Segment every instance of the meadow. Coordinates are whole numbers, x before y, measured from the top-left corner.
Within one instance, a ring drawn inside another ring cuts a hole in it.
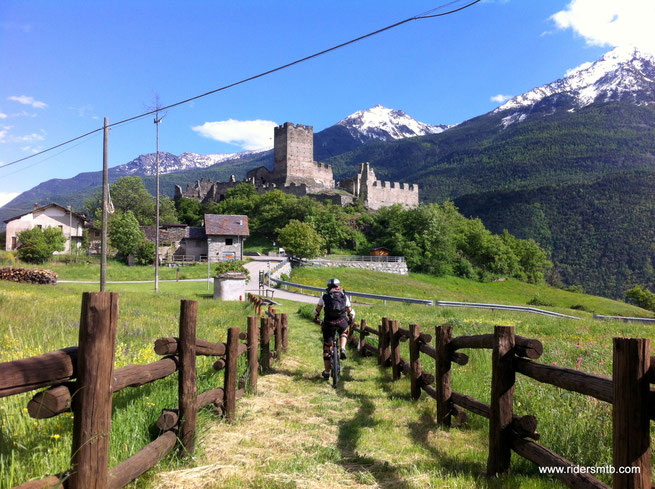
[[[488,420],[471,414],[466,425],[445,430],[434,426],[435,402],[425,396],[418,402],[410,401],[409,379],[391,382],[391,369],[380,369],[373,358],[350,357],[344,364],[343,385],[335,392],[321,378],[321,342],[317,326],[311,320],[312,306],[283,301],[277,311],[289,313],[289,352],[270,374],[260,377],[259,396],[248,396],[238,403],[236,423],[226,424],[206,409],[200,416],[198,450],[193,459],[171,455],[130,487],[238,488],[345,487],[455,488],[494,487],[546,488],[564,487],[515,454],[510,473],[497,479],[486,479]],[[593,321],[587,312],[581,322],[512,312],[456,309],[388,303],[355,306],[358,318],[375,327],[383,317],[399,320],[402,327],[417,322],[424,332],[433,333],[436,324],[453,325],[454,335],[491,333],[495,324],[515,326],[517,334],[541,340],[545,350],[540,362],[611,376],[613,336],[653,337],[652,327],[641,324]],[[159,296],[151,292],[151,284],[112,284],[107,288],[121,292],[116,366],[154,361],[153,340],[177,333],[180,298],[199,300],[198,337],[223,342],[228,326],[245,326],[245,317],[253,312],[248,304],[211,301],[204,282],[162,283]],[[0,282],[0,362],[27,357],[77,343],[81,295],[89,285],[65,284],[44,287]],[[588,467],[611,462],[611,407],[604,403],[518,376],[516,386],[515,413],[537,415],[542,444],[577,463]],[[72,418],[64,415],[48,420],[33,420],[23,411],[31,393],[0,399],[0,488],[9,488],[24,481],[64,470],[69,464]],[[176,376],[136,389],[126,389],[114,395],[110,467],[133,454],[158,434],[154,424],[161,410],[176,405]],[[346,270],[309,270],[340,277],[347,288],[401,295],[433,294],[431,286],[450,298],[465,300],[454,288],[466,285],[450,279],[431,281]],[[490,392],[490,351],[469,350],[470,362],[465,366],[453,365],[452,389],[488,403]],[[645,313],[624,303],[556,290],[546,291],[557,309],[569,310],[568,303],[582,301],[604,312]],[[470,300],[484,301],[529,298],[537,289],[527,289],[521,297],[521,284],[505,283],[480,284],[480,297],[469,293]],[[199,361],[199,390],[222,385],[222,378],[213,372],[210,359]],[[422,356],[424,370],[434,371],[434,364],[429,357]],[[408,358],[407,343],[403,344],[402,356]]]

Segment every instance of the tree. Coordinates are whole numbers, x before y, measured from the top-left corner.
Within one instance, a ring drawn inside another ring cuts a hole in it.
[[[108,223],[108,232],[110,245],[118,250],[119,254],[124,258],[133,253],[140,242],[145,240],[145,235],[139,228],[139,223],[133,213],[128,210],[127,212],[113,216]]]
[[[19,232],[17,236],[19,244],[17,252],[19,258],[24,261],[30,263],[42,263],[48,260],[54,251],[64,251],[66,241],[61,228],[48,227],[44,229],[36,227],[35,228]]]
[[[203,219],[203,214],[200,202],[194,199],[181,197],[175,200],[175,205],[178,217],[181,222],[191,226],[200,226]]]
[[[122,177],[116,180],[110,187],[110,193],[113,205],[117,213],[124,213],[131,211],[140,225],[155,225],[155,199],[146,189],[140,177],[134,177]]]
[[[324,249],[324,241],[322,237],[314,228],[310,223],[301,222],[297,220],[291,220],[287,225],[278,230],[278,239],[280,243],[289,254],[297,258],[312,258],[321,254]]]
[[[638,306],[648,310],[655,311],[655,294],[649,290],[641,287],[642,286],[638,285],[633,288],[625,292],[625,296],[627,300],[629,300]]]

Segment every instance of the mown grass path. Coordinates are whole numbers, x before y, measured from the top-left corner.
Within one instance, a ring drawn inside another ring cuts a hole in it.
[[[219,422],[201,435],[202,452],[193,468],[158,473],[150,483],[159,488],[231,488],[243,487],[266,488],[348,488],[371,487],[396,488],[467,488],[488,487],[537,488],[564,487],[547,477],[538,475],[535,467],[513,455],[513,473],[496,480],[484,477],[487,454],[487,421],[473,418],[468,426],[446,430],[439,429],[434,425],[435,403],[427,398],[417,402],[410,401],[408,378],[392,384],[390,369],[379,369],[374,358],[362,358],[352,355],[344,364],[342,385],[335,391],[321,377],[321,340],[318,327],[298,314],[296,304],[280,309],[289,313],[289,351],[270,373],[259,378],[259,395],[246,397],[239,402],[234,424]]]

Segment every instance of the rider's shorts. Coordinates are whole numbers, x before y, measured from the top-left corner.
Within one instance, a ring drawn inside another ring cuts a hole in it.
[[[344,334],[348,328],[348,321],[345,316],[341,318],[334,320],[324,320],[322,325],[322,329],[323,339],[325,344],[332,344],[332,339],[335,329],[338,329],[340,335]]]

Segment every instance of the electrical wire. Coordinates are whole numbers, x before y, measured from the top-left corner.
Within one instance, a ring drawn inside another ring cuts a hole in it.
[[[458,8],[439,13],[432,13],[460,2],[462,0],[454,0],[420,14],[403,20],[350,40],[291,62],[212,90],[138,115],[106,125],[110,128],[154,114],[159,111],[170,109],[196,100],[234,87],[291,67],[376,35],[412,21],[440,17],[456,13],[480,2],[482,0],[474,0]],[[103,126],[36,153],[2,165],[0,169],[10,166],[35,157],[91,135],[104,130]]]

